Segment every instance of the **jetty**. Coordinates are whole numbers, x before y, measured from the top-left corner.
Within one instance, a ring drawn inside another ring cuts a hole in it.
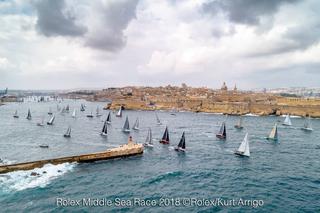
[[[84,163],[110,159],[117,158],[132,156],[142,154],[144,149],[142,144],[133,143],[132,141],[129,141],[128,144],[122,145],[118,147],[106,150],[107,151],[80,155],[65,157],[36,161],[21,163],[6,165],[0,165],[0,174],[11,172],[19,170],[31,170],[35,168],[40,168],[47,164],[51,164],[55,165],[65,163],[70,163],[75,162]]]

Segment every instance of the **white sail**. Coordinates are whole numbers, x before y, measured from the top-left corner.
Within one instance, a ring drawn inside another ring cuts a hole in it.
[[[161,122],[157,114],[156,112],[156,114],[157,124],[160,125],[161,125]]]
[[[310,119],[310,116],[306,118],[305,119],[304,125],[302,129],[312,131],[313,130],[312,127]]]
[[[72,115],[73,118],[76,118],[76,109],[74,109]]]
[[[291,115],[287,114],[283,124],[289,126],[293,125],[292,124],[291,121],[290,116]]]
[[[120,107],[120,108],[116,115],[117,117],[121,117],[122,115],[122,107]]]
[[[133,129],[135,130],[139,130],[139,119],[137,118],[134,124]]]
[[[267,138],[277,140],[278,139],[277,124],[275,124],[271,132],[270,133],[269,137]]]
[[[152,144],[152,135],[151,128],[148,129],[148,134],[145,142],[147,143],[145,144]]]
[[[249,143],[248,137],[248,133],[247,132],[244,138],[237,151],[238,151],[238,153],[248,157],[250,156]]]

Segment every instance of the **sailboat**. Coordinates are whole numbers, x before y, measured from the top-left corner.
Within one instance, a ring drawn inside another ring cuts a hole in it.
[[[105,121],[102,129],[101,134],[102,136],[106,136],[107,134],[107,121]]]
[[[157,114],[156,112],[156,114],[157,124],[160,125],[162,124]]]
[[[93,114],[91,109],[91,113],[86,116],[89,118],[93,118]]]
[[[175,147],[176,152],[177,151],[180,151],[185,152],[186,147],[185,142],[185,132],[183,132],[182,136],[179,143],[177,147]]]
[[[109,113],[107,117],[106,122],[107,124],[111,124],[111,112],[109,110]]]
[[[18,112],[17,109],[13,115],[14,118],[19,118]]]
[[[70,109],[69,105],[67,105],[65,109],[67,113],[68,113]]]
[[[68,126],[68,128],[66,132],[63,136],[67,138],[70,138],[71,136],[71,126]]]
[[[48,122],[47,121],[47,125],[53,125],[53,123],[55,119],[55,115],[52,115],[52,116]]]
[[[285,119],[282,125],[289,126],[293,125],[292,124],[291,121],[290,116],[291,115],[287,114]]]
[[[129,123],[128,116],[126,116],[126,120],[124,125],[122,131],[126,133],[129,133],[130,131]]]
[[[116,117],[122,117],[122,106],[120,106],[119,110],[116,115]]]
[[[169,134],[168,128],[166,125],[166,128],[162,138],[159,142],[163,144],[169,144],[170,143]]]
[[[100,115],[100,110],[98,106],[97,105],[96,112],[96,117],[99,117],[103,115],[101,113]]]
[[[85,108],[83,104],[81,104],[80,109],[80,111],[85,111]]]
[[[243,129],[243,119],[241,115],[238,122],[234,127],[238,129]]]
[[[132,129],[137,130],[139,130],[139,119],[137,118],[134,124]]]
[[[37,126],[44,126],[44,117],[42,117],[41,121],[37,123]]]
[[[226,126],[224,121],[221,125],[219,132],[216,134],[216,137],[220,139],[226,139]]]
[[[278,140],[278,131],[277,124],[275,124],[272,130],[267,138],[267,140],[271,140],[276,141]]]
[[[52,110],[50,106],[48,113],[48,115],[52,115],[52,113],[53,115]]]
[[[305,119],[304,126],[300,129],[307,131],[313,131],[310,119],[310,115],[309,117],[306,117]]]
[[[73,118],[76,118],[76,109],[74,109],[72,115]]]
[[[33,119],[32,118],[30,109],[28,109],[28,113],[26,118],[29,120]]]
[[[234,154],[247,157],[250,157],[250,152],[249,145],[248,134],[247,132],[242,142],[239,147],[234,153]]]
[[[145,143],[143,145],[146,147],[153,147],[152,138],[152,132],[150,127],[148,130],[148,132],[147,137]]]

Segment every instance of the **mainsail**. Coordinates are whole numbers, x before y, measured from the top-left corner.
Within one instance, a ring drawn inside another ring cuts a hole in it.
[[[290,126],[292,125],[291,121],[290,116],[291,115],[287,114],[285,119],[283,123],[283,125]]]
[[[116,115],[118,117],[122,117],[122,107],[120,106],[119,110]]]
[[[109,111],[108,115],[106,120],[107,124],[111,124],[111,112]]]
[[[219,132],[216,134],[217,137],[221,139],[225,139],[226,137],[226,126],[224,121],[221,125]]]
[[[274,140],[278,140],[278,135],[277,124],[275,124],[271,132],[270,133],[269,137],[266,139]]]
[[[249,157],[250,155],[249,142],[248,138],[248,134],[247,132],[243,140],[238,149],[235,153],[236,154],[245,156]]]
[[[160,143],[167,144],[171,143],[170,142],[169,137],[169,133],[167,125],[166,128],[162,138],[160,141]]]
[[[185,142],[185,132],[183,132],[182,136],[177,147],[174,149],[184,151],[186,147]]]
[[[137,118],[133,126],[134,131],[135,130],[139,130],[139,119]]]
[[[73,118],[76,118],[76,109],[74,109],[72,115]]]
[[[101,132],[101,135],[107,135],[107,121],[105,121]]]
[[[31,118],[32,118],[30,109],[28,109],[28,113],[26,118],[29,120],[31,120]]]
[[[52,125],[55,119],[55,115],[53,115],[47,123],[48,125]]]
[[[126,120],[124,125],[123,128],[123,132],[130,132],[130,130],[128,116],[126,116]]]

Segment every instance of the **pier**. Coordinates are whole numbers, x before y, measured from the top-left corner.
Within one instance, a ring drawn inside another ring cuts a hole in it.
[[[128,143],[130,144],[122,145],[122,146],[106,150],[107,151],[88,154],[80,155],[65,157],[51,159],[35,161],[15,164],[5,165],[0,166],[0,174],[11,172],[19,170],[31,170],[35,168],[40,168],[47,164],[51,164],[55,165],[65,163],[78,162],[80,163],[91,162],[116,158],[125,157],[142,154],[144,149],[142,144]]]

